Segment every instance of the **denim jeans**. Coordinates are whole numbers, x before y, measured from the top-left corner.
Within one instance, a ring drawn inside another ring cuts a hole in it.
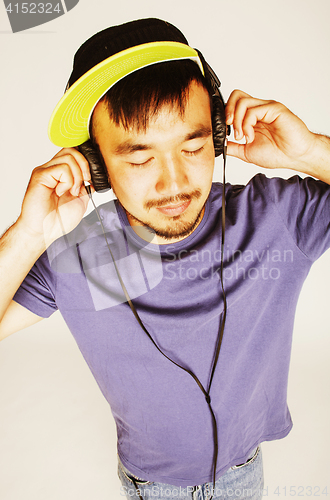
[[[245,464],[232,467],[215,482],[214,495],[212,500],[261,500],[263,491],[263,470],[261,449],[258,447]],[[180,487],[162,483],[146,481],[137,478],[128,471],[119,460],[118,469],[118,474],[122,484],[121,490],[120,494],[128,499],[140,499],[141,497],[145,500],[210,500],[212,495],[213,483],[206,483],[196,486]],[[139,491],[141,496],[138,495],[137,488]]]

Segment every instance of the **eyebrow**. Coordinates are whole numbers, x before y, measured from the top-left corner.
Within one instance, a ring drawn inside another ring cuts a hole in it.
[[[135,143],[129,140],[123,142],[118,145],[115,151],[115,154],[119,155],[123,155],[133,153],[137,151],[143,151],[152,149],[152,145]]]
[[[212,134],[212,130],[211,127],[201,125],[194,131],[186,135],[183,142],[184,142],[198,138],[201,138],[208,137]]]
[[[131,154],[137,151],[146,151],[154,148],[153,144],[141,143],[134,143],[130,139],[119,144],[116,149],[115,152],[116,155],[122,155]],[[182,142],[189,141],[198,138],[209,137],[212,133],[211,127],[201,125],[193,131],[187,134],[184,138]]]

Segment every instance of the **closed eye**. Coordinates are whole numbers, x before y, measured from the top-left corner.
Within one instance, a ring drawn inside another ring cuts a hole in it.
[[[142,167],[147,165],[153,158],[151,158],[143,162],[139,163],[135,162],[136,163],[130,162],[129,161],[129,165],[133,167]]]
[[[195,150],[191,151],[184,150],[186,151],[183,152],[189,156],[193,156],[197,155],[203,151],[204,149],[204,144],[203,146]]]

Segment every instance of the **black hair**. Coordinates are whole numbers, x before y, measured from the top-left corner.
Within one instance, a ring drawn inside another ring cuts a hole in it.
[[[156,115],[163,105],[170,104],[177,108],[182,116],[183,115],[189,92],[189,86],[194,81],[203,86],[209,94],[211,103],[213,91],[210,83],[203,75],[197,64],[193,60],[186,60],[168,61],[151,65],[135,71],[118,82],[100,99],[106,104],[110,119],[118,125],[122,125],[125,129],[134,128],[138,130],[147,130],[149,119]],[[93,120],[91,120],[90,135],[93,143],[97,145]]]

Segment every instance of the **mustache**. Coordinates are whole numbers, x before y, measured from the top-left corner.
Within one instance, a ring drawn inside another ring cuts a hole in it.
[[[181,193],[175,196],[171,196],[163,198],[159,200],[150,200],[144,203],[144,209],[149,210],[152,208],[159,208],[173,204],[177,204],[183,202],[189,201],[194,199],[198,199],[202,196],[201,190],[197,189],[190,193]]]

